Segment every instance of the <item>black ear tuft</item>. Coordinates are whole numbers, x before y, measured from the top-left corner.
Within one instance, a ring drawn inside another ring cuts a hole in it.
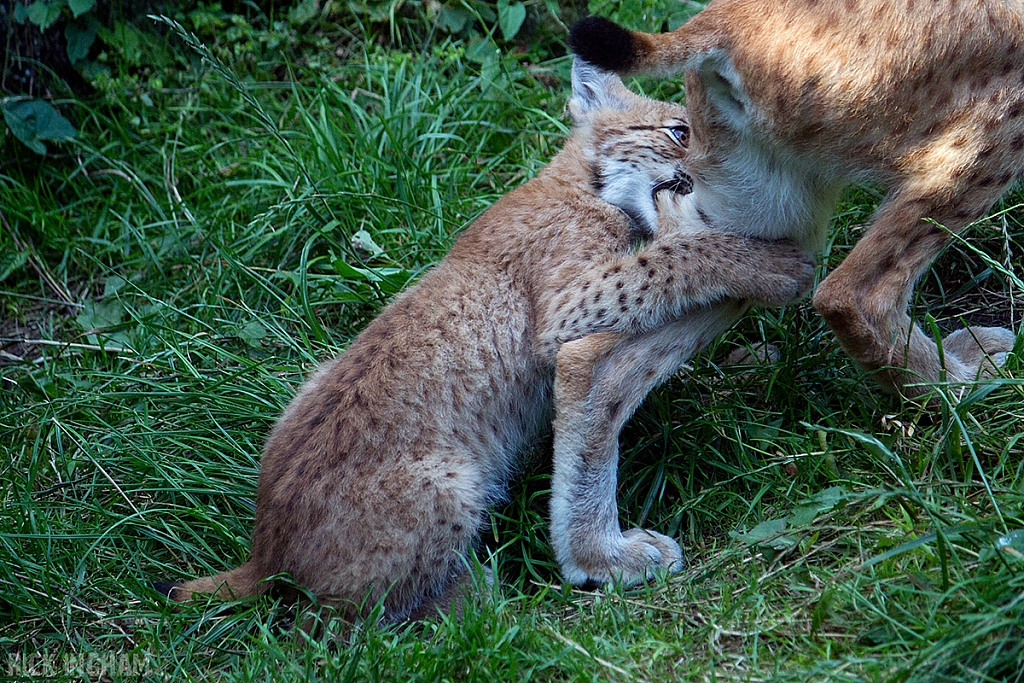
[[[155,581],[151,583],[151,587],[164,596],[170,598],[170,592],[176,587],[176,583],[170,582]]]
[[[634,40],[630,31],[605,18],[594,16],[589,16],[578,21],[570,28],[569,45],[573,52],[584,60],[602,69],[617,72],[627,71],[632,65],[635,59]]]

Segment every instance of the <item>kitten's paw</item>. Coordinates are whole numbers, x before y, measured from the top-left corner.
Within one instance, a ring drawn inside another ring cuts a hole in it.
[[[944,355],[951,356],[966,369],[966,376],[956,378],[968,382],[998,374],[997,368],[1004,364],[1008,354],[1014,347],[1016,336],[1011,330],[997,327],[978,327],[972,326],[955,331],[943,339],[942,346]],[[955,364],[947,362],[947,368]]]
[[[595,553],[592,548],[585,561],[579,564],[563,562],[563,573],[566,579],[576,585],[590,585],[614,582],[626,586],[634,585],[653,578],[657,572],[677,573],[685,567],[681,546],[674,539],[659,533],[642,529],[631,529],[623,533],[612,549],[606,553]]]
[[[738,293],[737,298],[750,299],[763,306],[774,307],[785,305],[803,297],[813,286],[815,274],[815,259],[801,248],[789,242],[781,241],[761,244],[761,248],[765,250],[764,258],[754,260],[744,268],[749,291]]]
[[[656,561],[645,563],[641,571],[635,572],[633,578],[629,581],[618,579],[625,585],[630,585],[654,578],[655,574],[659,572],[677,573],[683,570],[685,564],[682,550],[680,544],[668,536],[649,530],[638,528],[633,528],[624,532],[623,536],[628,546],[638,548],[641,554],[651,547],[656,549]]]
[[[730,352],[720,365],[727,366],[753,366],[768,365],[778,363],[781,357],[781,352],[776,345],[767,342],[763,342],[750,347],[739,347]]]

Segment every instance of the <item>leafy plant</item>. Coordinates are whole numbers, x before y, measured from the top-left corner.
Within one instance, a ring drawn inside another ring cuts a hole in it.
[[[99,23],[91,13],[95,7],[95,0],[35,0],[29,4],[15,4],[13,13],[14,19],[20,23],[30,23],[39,27],[41,31],[47,29],[63,15],[69,19],[65,26],[65,35],[67,42],[67,52],[69,60],[74,64],[79,63],[84,59],[96,37]]]
[[[19,97],[7,97],[0,99],[0,110],[9,131],[19,140],[37,154],[44,155],[48,151],[43,141],[63,142],[74,138],[76,134],[75,128],[50,104],[44,100]]]

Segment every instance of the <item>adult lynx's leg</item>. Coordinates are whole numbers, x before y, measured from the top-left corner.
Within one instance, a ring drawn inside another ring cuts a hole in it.
[[[635,338],[612,333],[594,334],[563,345],[558,354],[555,384],[554,465],[551,505],[551,540],[564,577],[573,584],[615,581],[628,585],[650,578],[656,570],[678,571],[682,566],[682,554],[678,543],[667,536],[642,529],[620,530],[616,497],[619,431],[650,390],[668,378],[698,349],[730,326],[740,315],[746,306],[731,299],[688,314],[686,318]]]
[[[912,322],[907,311],[913,288],[941,249],[948,236],[946,230],[923,218],[928,215],[955,232],[963,228],[972,217],[982,215],[993,199],[988,197],[967,196],[938,207],[926,197],[906,190],[892,195],[880,208],[869,232],[842,263],[817,288],[812,302],[836,334],[845,350],[866,370],[873,371],[883,384],[908,396],[918,396],[928,391],[925,384],[941,381],[943,377],[952,382],[971,382],[1003,361],[1014,345],[1015,334],[1003,328],[973,327],[955,332],[943,340],[943,364],[934,341]]]

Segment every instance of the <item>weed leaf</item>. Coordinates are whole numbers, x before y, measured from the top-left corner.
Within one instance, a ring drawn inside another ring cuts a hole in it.
[[[508,0],[498,0],[497,5],[498,16],[499,22],[503,36],[506,41],[512,40],[519,31],[526,18],[526,10],[525,5],[521,2],[509,3]]]
[[[0,102],[5,122],[14,136],[39,155],[46,155],[46,147],[41,140],[64,141],[75,137],[76,132],[73,126],[50,104],[44,100],[34,99],[6,98]]]
[[[71,9],[73,15],[76,19],[93,8],[95,4],[95,0],[67,0],[68,7]]]
[[[42,31],[50,27],[60,15],[63,4],[63,2],[57,1],[48,3],[42,0],[38,0],[27,7],[25,15],[30,22],[39,26]]]
[[[67,54],[70,61],[74,64],[80,61],[86,57],[97,35],[99,24],[91,15],[73,22],[68,22],[64,32],[67,44]]]

